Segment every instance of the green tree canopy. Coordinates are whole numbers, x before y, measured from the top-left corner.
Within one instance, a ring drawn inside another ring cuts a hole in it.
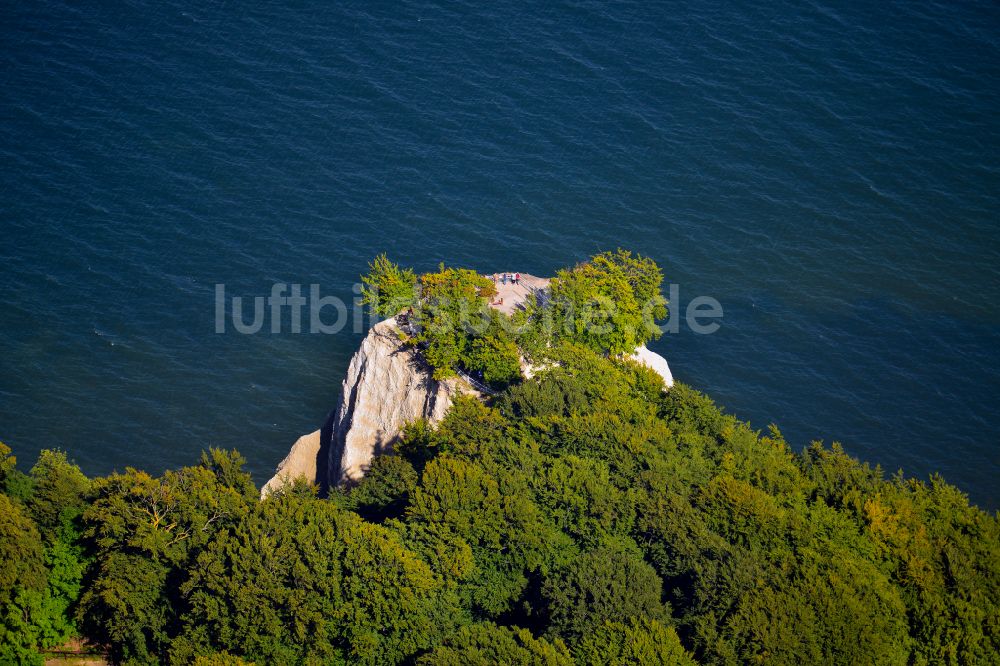
[[[467,367],[473,340],[487,331],[495,315],[487,303],[496,291],[492,281],[469,269],[446,267],[442,264],[438,272],[422,274],[419,278],[420,302],[417,314],[417,339],[421,345],[425,359],[434,369],[434,378],[439,379],[454,375],[455,369],[461,366]]]
[[[363,482],[321,499],[307,482],[294,483],[261,501],[238,453],[209,449],[198,464],[154,475],[132,469],[88,481],[60,452],[43,452],[30,474],[19,473],[6,446],[0,454],[0,663],[41,663],[39,651],[75,633],[108,648],[112,662],[132,664],[246,663],[311,664],[507,663],[582,664],[995,664],[1000,644],[1000,518],[968,504],[968,497],[936,475],[924,482],[860,463],[839,446],[814,443],[798,454],[775,426],[758,431],[680,382],[668,390],[644,368],[613,353],[636,342],[624,328],[609,328],[608,338],[535,339],[533,377],[508,381],[537,311],[520,315],[528,330],[512,333],[486,303],[489,287],[475,273],[443,268],[420,278],[424,296],[414,323],[419,328],[464,298],[485,328],[453,325],[414,343],[426,352],[438,344],[440,371],[479,370],[495,384],[496,395],[456,397],[443,421],[409,423],[393,454],[375,458]],[[658,294],[661,277],[646,260],[622,252],[597,256],[555,289],[569,300],[592,289],[638,303]]]
[[[383,253],[377,256],[369,265],[369,272],[362,277],[362,302],[371,308],[372,312],[381,317],[388,317],[416,304],[416,274],[410,269],[402,269]]]
[[[0,561],[3,565],[0,569],[0,598],[9,599],[14,593],[17,587],[28,589],[41,589],[45,584],[45,570],[41,537],[36,526],[19,503],[10,499],[6,495],[0,494]]]
[[[86,497],[91,485],[90,481],[75,464],[69,462],[64,452],[55,450],[43,450],[30,472],[32,483],[32,494],[28,504],[35,521],[45,533],[52,535],[61,527],[65,528],[81,514],[86,504]]]
[[[546,580],[542,593],[547,602],[551,633],[574,639],[578,639],[608,621],[620,622],[633,618],[648,618],[662,620],[669,617],[669,609],[662,601],[662,582],[652,567],[644,561],[638,553],[613,544],[587,552],[568,564],[563,571],[554,572]]]
[[[577,663],[587,666],[603,666],[609,664],[644,666],[695,666],[696,662],[684,649],[674,629],[657,620],[648,618],[633,618],[625,622],[606,622],[582,638],[575,652]]]
[[[571,269],[561,269],[551,283],[551,294],[546,304],[535,314],[540,325],[550,326],[554,339],[579,343],[599,352],[615,355],[632,353],[636,348],[662,334],[654,322],[666,316],[666,300],[659,291],[664,277],[654,261],[620,249],[615,252],[601,253]]]
[[[560,640],[553,643],[532,636],[528,630],[515,627],[498,626],[492,623],[482,623],[463,627],[418,661],[421,666],[492,666],[500,663],[509,666],[570,666],[573,662],[564,644]]]

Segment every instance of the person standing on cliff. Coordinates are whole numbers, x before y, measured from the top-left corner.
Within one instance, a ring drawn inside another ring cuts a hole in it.
[[[515,274],[514,278],[514,282],[515,286],[520,284],[521,277],[519,272]]]

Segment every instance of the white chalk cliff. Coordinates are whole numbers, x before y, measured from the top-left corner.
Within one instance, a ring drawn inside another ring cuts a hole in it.
[[[640,346],[630,357],[630,358],[651,369],[655,372],[660,375],[664,382],[665,388],[669,388],[673,386],[674,382],[673,376],[666,359],[662,356],[650,350],[644,346]]]
[[[421,417],[435,423],[441,420],[459,392],[479,396],[478,392],[462,379],[434,380],[429,369],[417,351],[401,342],[394,317],[377,324],[370,330],[352,359],[342,385],[341,398],[335,412],[328,442],[324,442],[321,430],[300,438],[278,467],[275,476],[262,487],[262,497],[300,476],[322,485],[324,478],[331,486],[355,482],[362,478],[375,455],[390,451],[404,425]]]
[[[432,422],[439,422],[449,409],[455,396],[460,392],[479,395],[461,379],[434,380],[429,369],[417,351],[401,342],[394,319],[388,319],[373,327],[352,359],[342,386],[342,394],[334,422],[330,461],[329,478],[333,484],[356,482],[362,478],[374,455],[390,450],[404,425],[419,418],[425,418]]]
[[[272,492],[293,481],[297,478],[304,478],[311,482],[317,482],[318,457],[321,450],[321,429],[301,437],[296,441],[287,455],[278,465],[275,475],[265,483],[261,490],[261,496],[265,497]]]

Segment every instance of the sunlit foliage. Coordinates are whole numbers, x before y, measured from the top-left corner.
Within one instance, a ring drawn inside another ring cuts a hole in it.
[[[683,383],[666,391],[656,374],[610,353],[644,339],[617,332],[603,338],[554,337],[534,350],[534,377],[514,380],[504,373],[522,339],[497,331],[484,308],[486,336],[455,332],[453,357],[441,340],[442,368],[479,368],[501,391],[483,400],[461,395],[440,424],[410,423],[392,456],[377,458],[361,483],[320,500],[311,485],[299,482],[261,501],[238,453],[209,449],[195,465],[155,476],[133,469],[89,481],[61,452],[45,451],[27,474],[18,471],[8,448],[0,450],[0,663],[41,663],[41,651],[77,634],[106,649],[113,662],[133,664],[812,664],[990,664],[1000,655],[1000,519],[969,504],[966,496],[935,475],[926,482],[883,473],[850,457],[841,446],[814,443],[798,454],[775,426],[758,432]],[[588,266],[561,274],[563,294],[574,299],[583,274],[607,293],[631,300],[658,291],[661,275],[644,260],[620,253],[596,256]],[[459,293],[481,309],[489,287],[473,274],[446,268],[418,279],[429,300]]]

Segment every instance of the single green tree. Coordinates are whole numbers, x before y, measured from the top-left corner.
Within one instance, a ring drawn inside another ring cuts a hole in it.
[[[361,294],[363,303],[371,308],[372,312],[381,317],[388,317],[416,304],[416,276],[411,269],[402,269],[383,253],[377,256],[369,265],[369,272],[361,278],[363,283]]]
[[[381,455],[374,458],[367,472],[358,485],[348,491],[345,504],[369,521],[382,523],[385,519],[402,517],[410,497],[418,483],[418,475],[412,464],[405,457],[393,455]]]
[[[492,324],[494,315],[488,304],[496,289],[491,280],[469,269],[445,267],[442,263],[438,272],[424,274],[419,277],[419,293],[420,299],[416,315],[417,340],[421,347],[425,359],[432,367],[435,380],[454,376],[456,368],[466,364],[473,340],[487,331]]]
[[[86,496],[89,491],[91,482],[74,463],[70,462],[64,452],[57,450],[43,450],[31,470],[32,492],[28,505],[33,516],[43,533],[53,539],[60,527],[68,527],[80,516],[86,505]]]

